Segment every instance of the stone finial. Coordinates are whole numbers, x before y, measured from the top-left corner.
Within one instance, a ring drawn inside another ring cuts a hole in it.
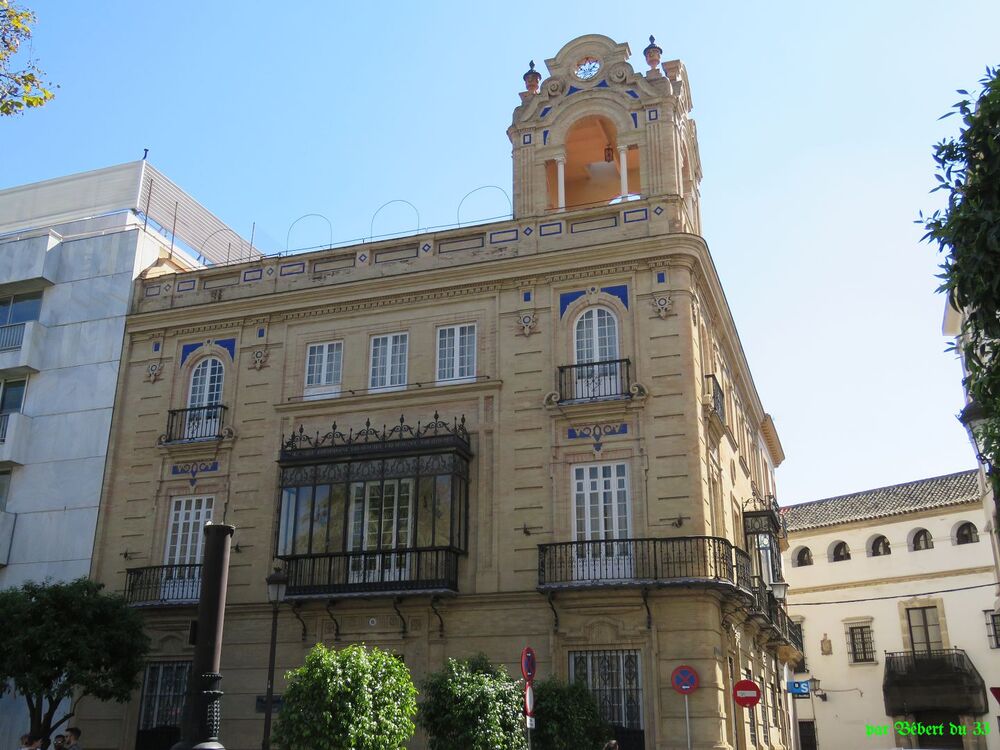
[[[529,70],[524,74],[523,79],[525,83],[526,90],[532,94],[538,94],[541,78],[541,74],[535,70],[535,64],[532,59],[529,63]]]
[[[649,38],[650,43],[644,50],[645,59],[651,70],[652,69],[657,69],[660,63],[663,50],[655,43],[655,38],[651,35]]]

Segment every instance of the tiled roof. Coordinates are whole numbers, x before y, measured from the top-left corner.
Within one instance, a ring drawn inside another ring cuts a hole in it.
[[[880,518],[933,508],[944,507],[978,501],[980,496],[976,469],[931,478],[788,506],[780,510],[790,532],[864,520]]]

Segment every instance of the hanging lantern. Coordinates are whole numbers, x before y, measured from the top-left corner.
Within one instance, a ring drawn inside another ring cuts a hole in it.
[[[609,163],[614,161],[614,150],[610,144],[605,147],[604,152],[604,161]]]

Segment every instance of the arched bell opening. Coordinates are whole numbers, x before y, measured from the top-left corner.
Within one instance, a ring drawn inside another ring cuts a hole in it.
[[[587,115],[573,123],[566,135],[564,160],[557,159],[546,163],[548,209],[575,208],[617,202],[639,192],[640,179],[638,148],[619,145],[616,125],[609,119],[599,115]]]

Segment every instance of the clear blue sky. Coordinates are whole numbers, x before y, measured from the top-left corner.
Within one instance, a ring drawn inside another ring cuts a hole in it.
[[[133,160],[149,146],[151,162],[245,236],[256,221],[256,244],[264,250],[282,250],[292,221],[313,211],[330,217],[335,241],[366,236],[373,213],[385,202],[400,197],[418,205],[422,226],[453,223],[461,197],[480,185],[510,186],[510,146],[505,134],[529,58],[541,62],[578,34],[602,33],[630,44],[637,70],[648,35],[655,34],[666,59],[681,58],[689,71],[703,163],[703,224],[765,407],[773,415],[788,458],[778,473],[779,498],[786,504],[973,467],[972,451],[954,415],[962,406],[959,369],[940,332],[944,300],[934,293],[937,258],[912,222],[918,211],[935,207],[931,145],[958,127],[955,119],[937,120],[957,98],[955,88],[973,88],[987,64],[1000,64],[1000,2],[708,3],[499,3],[469,7],[455,3],[72,2],[29,1],[39,16],[34,49],[48,75],[62,87],[45,109],[0,122],[0,188]],[[462,207],[464,221],[506,213],[506,200],[494,191],[481,191]],[[378,215],[375,234],[415,227],[411,210],[397,203]],[[326,243],[329,231],[321,220],[298,223],[289,243],[297,247]]]

